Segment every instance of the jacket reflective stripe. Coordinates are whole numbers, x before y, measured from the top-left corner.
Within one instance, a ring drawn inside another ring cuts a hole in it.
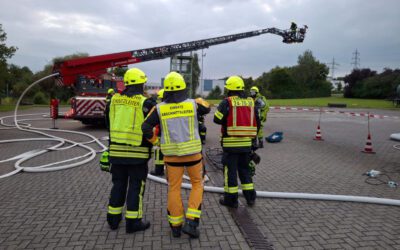
[[[117,215],[122,213],[122,211],[123,207],[116,207],[108,206],[108,213],[111,214]]]
[[[186,217],[200,218],[201,214],[201,210],[194,209],[190,208],[188,208],[186,215]]]
[[[150,156],[150,149],[146,147],[137,147],[126,145],[119,145],[111,144],[109,150],[109,156],[112,157],[133,158],[137,158],[148,159]]]
[[[198,127],[197,113],[195,100],[189,99],[179,103],[167,103],[163,102],[157,105],[157,110],[161,123],[161,150],[164,155],[169,156],[181,156],[195,154],[201,152],[201,142]]]
[[[111,100],[109,115],[110,127],[110,141],[113,142],[126,144],[134,146],[141,146],[143,136],[141,126],[144,121],[143,104],[146,99],[143,95],[137,95],[130,97],[123,95],[115,94]]]
[[[127,145],[123,145],[111,144],[110,147],[110,149],[115,150],[125,151],[134,152],[143,152],[147,153],[149,152],[149,148],[145,147],[136,147]]]
[[[251,147],[252,143],[252,138],[246,137],[223,137],[222,140],[223,147]]]
[[[181,225],[184,221],[184,217],[183,215],[179,216],[172,216],[168,215],[168,220],[171,225]]]
[[[217,109],[214,115],[216,117],[220,120],[222,120],[223,116],[223,114],[219,111]]]
[[[254,190],[254,184],[252,183],[248,183],[250,184],[241,184],[241,189],[244,190]]]

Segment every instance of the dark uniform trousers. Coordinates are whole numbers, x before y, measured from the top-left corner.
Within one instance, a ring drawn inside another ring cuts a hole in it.
[[[238,152],[236,153],[224,152],[222,160],[224,167],[224,179],[225,177],[224,186],[224,199],[228,204],[232,204],[237,203],[238,197],[238,187],[237,174],[239,177],[242,187],[243,194],[247,201],[254,201],[256,198],[256,191],[254,190],[254,186],[249,167],[250,157],[250,152]]]
[[[112,164],[111,170],[113,186],[111,190],[111,194],[109,202],[109,205],[113,207],[123,207],[125,203],[125,200],[127,200],[127,211],[138,211],[137,217],[132,219],[138,219],[142,218],[142,199],[144,194],[146,177],[147,177],[148,169],[147,162],[143,164],[133,165],[126,165]],[[128,195],[127,192],[127,188],[129,184]]]

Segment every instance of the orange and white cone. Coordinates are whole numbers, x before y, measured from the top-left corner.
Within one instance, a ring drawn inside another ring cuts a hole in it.
[[[314,140],[321,141],[323,141],[321,132],[320,128],[320,124],[319,126],[318,124],[317,129]]]
[[[365,153],[374,154],[377,153],[373,151],[371,137],[370,133],[369,132],[367,139],[364,149],[362,152]]]

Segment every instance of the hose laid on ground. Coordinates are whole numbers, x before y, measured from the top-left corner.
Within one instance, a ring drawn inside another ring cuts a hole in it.
[[[340,195],[322,194],[300,193],[278,192],[257,191],[257,197],[268,198],[300,199],[319,200],[336,201],[345,201],[349,202],[370,203],[374,204],[387,205],[400,206],[400,200],[391,199],[383,198],[370,197],[360,196]],[[224,194],[224,189],[220,187],[204,186],[204,190],[208,192],[219,193]],[[148,179],[152,180],[159,183],[167,184],[166,180],[149,174]],[[186,189],[191,189],[192,185],[183,182],[182,187]],[[243,194],[241,190],[239,190],[239,194]]]
[[[60,143],[46,149],[38,150],[33,150],[5,160],[1,160],[0,163],[18,159],[20,159],[14,164],[15,170],[6,174],[0,176],[0,179],[8,177],[21,171],[32,172],[42,172],[62,170],[82,165],[94,159],[97,153],[102,152],[108,148],[98,140],[98,139],[91,135],[86,133],[66,130],[56,130],[41,128],[37,128],[33,127],[29,124],[24,123],[24,125],[20,124],[17,119],[18,115],[17,114],[20,103],[25,94],[34,86],[44,80],[59,75],[56,73],[40,79],[28,86],[21,95],[17,102],[14,112],[14,116],[0,117],[0,124],[9,128],[11,127],[15,127],[19,130],[39,134],[49,138],[29,138],[25,139],[3,140],[0,143],[7,143],[29,141],[56,141]],[[21,164],[26,161],[50,151],[59,151],[69,149],[76,146],[80,147],[90,152],[83,155],[69,159],[35,167],[22,167]],[[70,133],[86,136],[92,139],[92,140],[85,142],[77,142],[63,138],[51,135],[40,131],[46,131]],[[93,143],[94,142],[103,149],[98,151],[97,151],[85,144]],[[5,124],[3,120],[10,117],[14,117],[14,126],[7,124]],[[59,166],[54,166],[57,165],[62,164],[78,160],[83,158],[87,158],[81,161]],[[62,148],[60,147],[67,143],[72,144]],[[35,114],[29,114],[25,116],[31,116]],[[24,119],[25,121],[30,119]]]

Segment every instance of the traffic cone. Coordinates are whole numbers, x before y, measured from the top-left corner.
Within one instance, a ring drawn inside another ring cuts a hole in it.
[[[318,123],[316,134],[314,139],[312,140],[323,141],[321,132],[320,127],[320,126]]]
[[[371,136],[369,132],[367,139],[364,149],[364,150],[361,152],[370,154],[374,154],[377,152],[374,152],[372,147]]]

